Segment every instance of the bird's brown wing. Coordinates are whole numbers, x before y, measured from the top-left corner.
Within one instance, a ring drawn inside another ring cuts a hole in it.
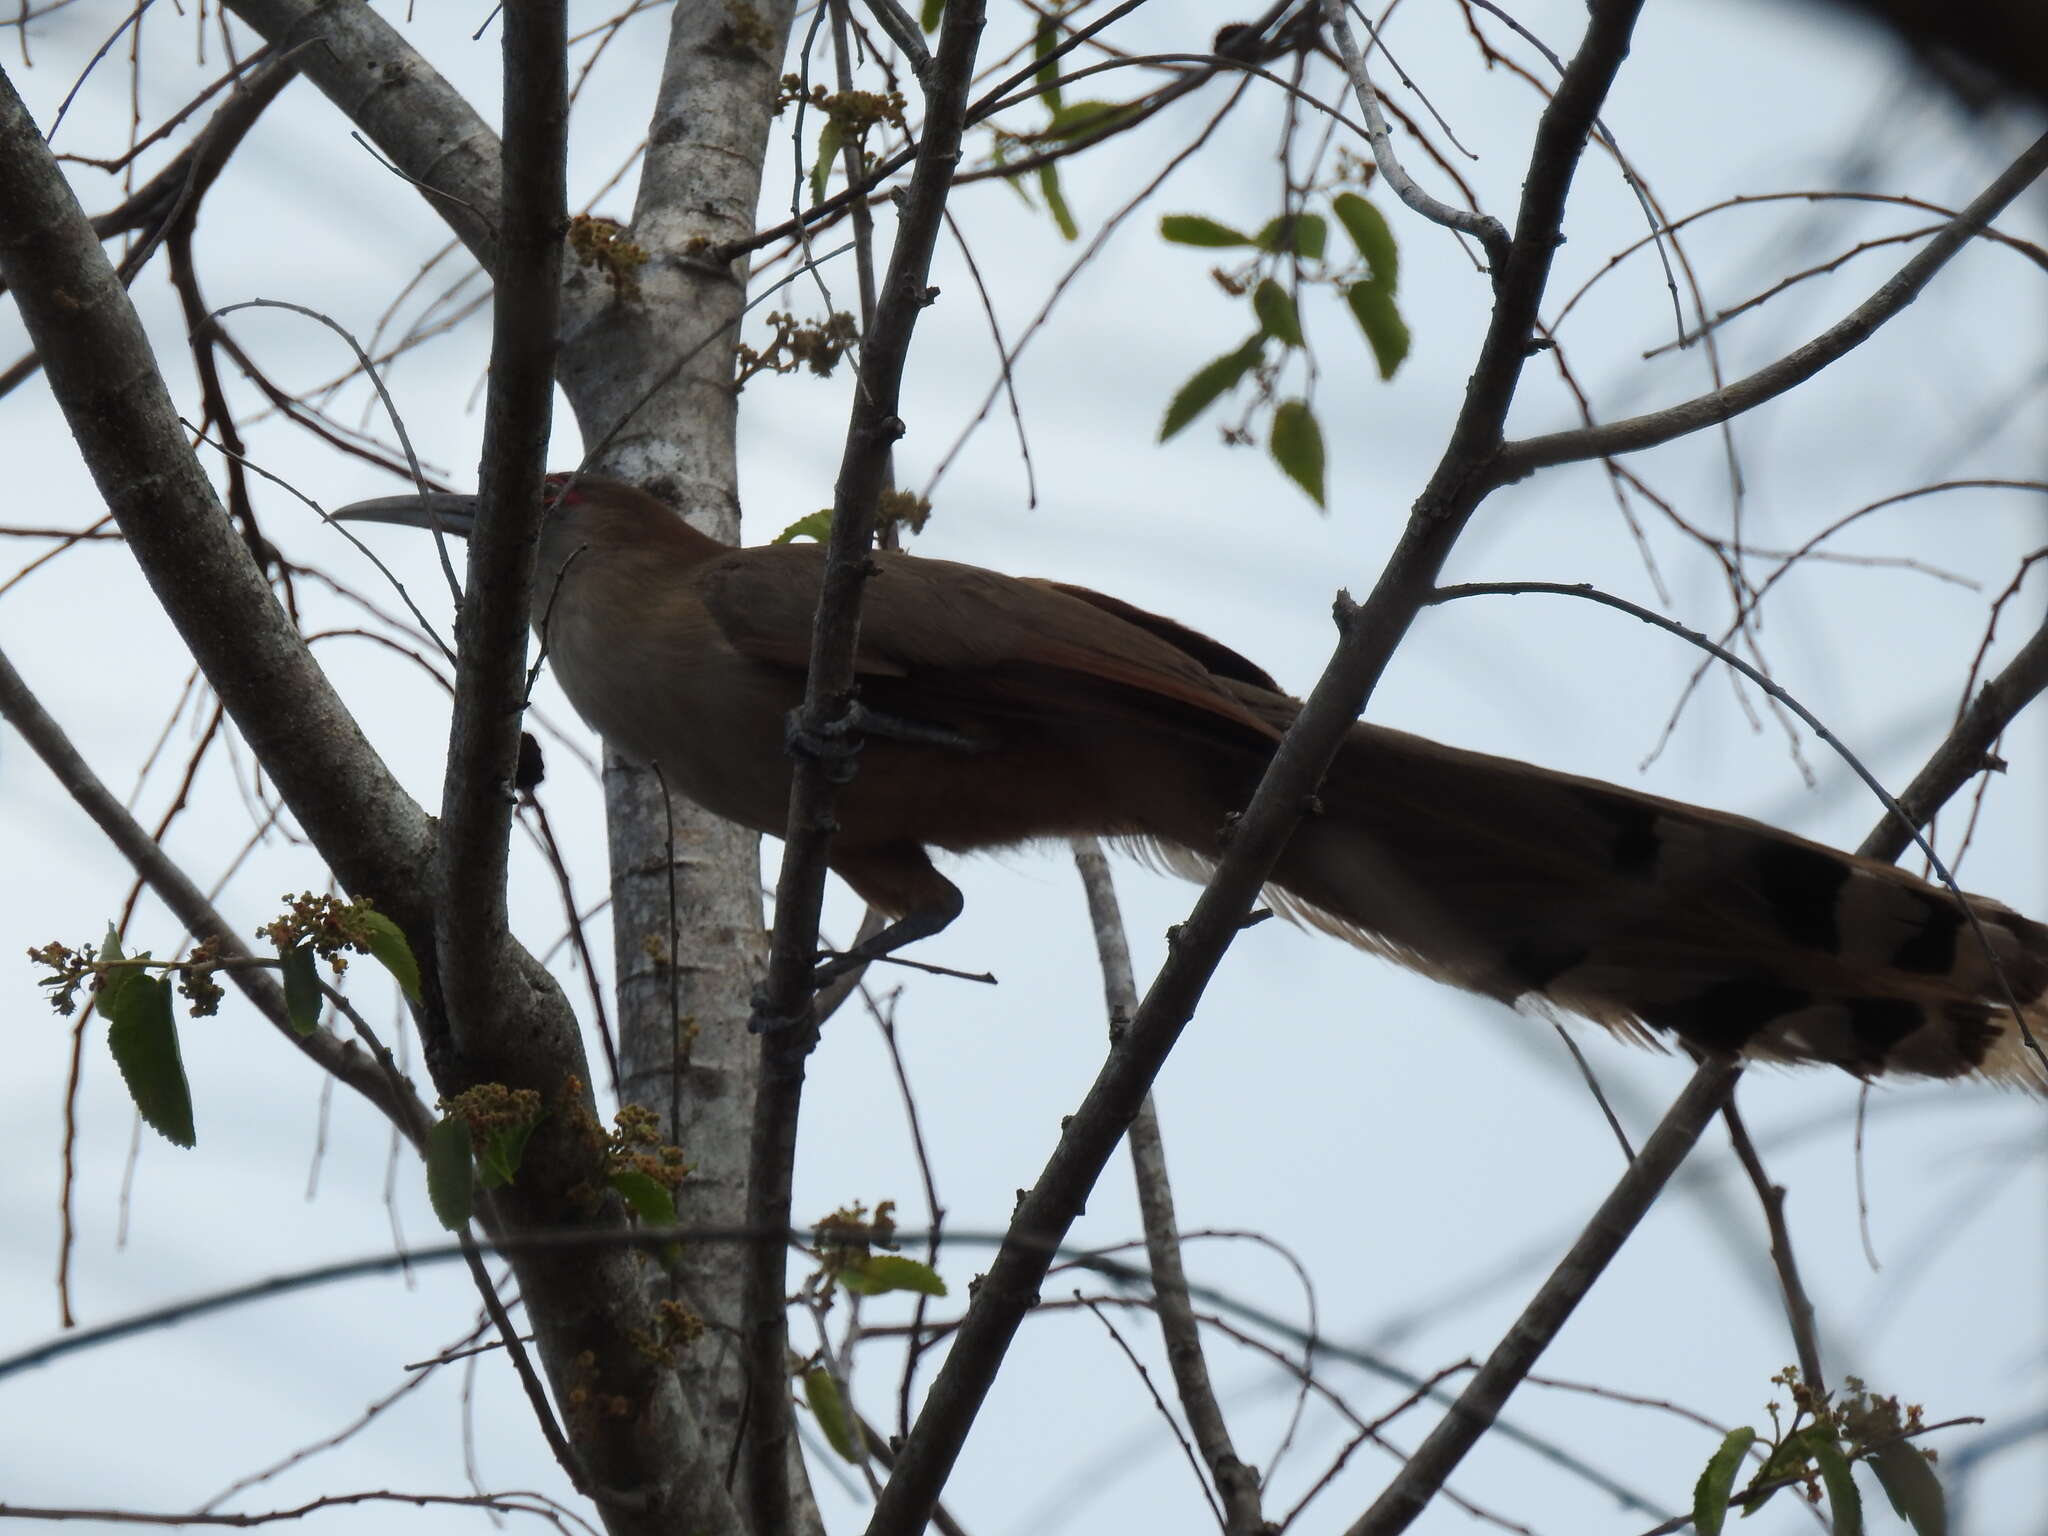
[[[1060,582],[1033,580],[1031,584],[1041,586],[1091,605],[1131,625],[1139,627],[1179,649],[1215,677],[1247,685],[1267,693],[1285,696],[1280,686],[1267,672],[1239,653],[1204,634],[1163,615],[1157,614],[1091,589]]]
[[[953,562],[882,552],[864,593],[856,672],[865,679],[924,678],[934,682],[947,675],[1066,674],[1180,706],[1272,740],[1279,733],[1243,704],[1221,677],[1270,688],[1273,682],[1261,669],[1225,646],[1170,620],[1084,589],[1019,578]],[[814,545],[750,548],[712,562],[695,578],[704,606],[730,646],[749,659],[801,673],[808,664],[812,617],[823,566],[823,552]]]

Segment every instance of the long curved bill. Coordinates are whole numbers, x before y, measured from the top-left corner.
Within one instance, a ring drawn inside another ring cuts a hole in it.
[[[359,501],[333,510],[328,515],[334,521],[374,522],[418,528],[459,537],[468,537],[476,523],[478,498],[473,495],[443,492],[415,493]]]

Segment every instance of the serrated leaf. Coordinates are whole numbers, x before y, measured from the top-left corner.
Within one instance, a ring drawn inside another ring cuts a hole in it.
[[[845,143],[844,133],[839,120],[828,115],[820,133],[818,155],[811,174],[811,201],[815,203],[823,201],[834,162]]]
[[[288,1019],[295,1032],[303,1037],[317,1031],[323,998],[317,972],[315,951],[310,944],[300,944],[280,952],[281,971]]]
[[[1255,336],[1235,351],[1213,360],[1198,371],[1176,392],[1168,406],[1158,440],[1164,443],[1179,432],[1220,396],[1234,386],[1258,361],[1262,353],[1263,337]]]
[[[1398,250],[1391,228],[1378,208],[1367,199],[1355,193],[1344,192],[1333,199],[1333,210],[1371,271],[1372,281],[1390,296],[1396,291],[1399,271]]]
[[[1373,283],[1358,283],[1345,290],[1345,297],[1373,353],[1383,380],[1390,380],[1409,353],[1411,342],[1410,333],[1390,294]]]
[[[638,1168],[624,1168],[613,1171],[607,1181],[642,1221],[652,1226],[675,1226],[678,1218],[672,1190]]]
[[[945,8],[945,0],[925,0],[920,16],[920,26],[925,33],[929,34],[937,30],[942,20]]]
[[[398,925],[382,913],[364,908],[358,915],[370,954],[393,976],[408,999],[417,1002],[421,997],[421,981],[418,962]]]
[[[1692,1510],[1692,1519],[1698,1536],[1720,1536],[1736,1478],[1755,1436],[1754,1429],[1745,1426],[1729,1431],[1706,1465],[1695,1485]]]
[[[467,1122],[451,1117],[437,1122],[427,1135],[426,1166],[429,1198],[434,1213],[445,1229],[459,1233],[466,1227],[473,1209],[474,1183],[470,1132]]]
[[[1065,140],[1080,137],[1109,127],[1130,111],[1128,104],[1090,100],[1065,104],[1052,113],[1048,125],[1035,136],[1041,140]]]
[[[907,1291],[927,1296],[942,1297],[948,1294],[944,1281],[929,1265],[900,1255],[872,1254],[845,1268],[839,1274],[840,1283],[848,1290],[864,1296],[874,1296],[896,1291]]]
[[[477,1182],[485,1189],[500,1188],[513,1182],[521,1164],[525,1147],[538,1123],[537,1119],[520,1124],[495,1127],[486,1136],[482,1147],[475,1150]]]
[[[1171,243],[1210,248],[1223,248],[1251,245],[1250,237],[1230,227],[1200,215],[1178,214],[1163,216],[1160,221],[1160,232],[1163,239]]]
[[[819,1366],[806,1371],[804,1378],[805,1396],[811,1411],[827,1441],[844,1460],[859,1466],[866,1459],[837,1383],[826,1368]]]
[[[1059,76],[1058,60],[1048,58],[1059,43],[1059,27],[1054,15],[1041,15],[1034,33],[1034,56],[1039,62],[1036,78],[1048,109],[1056,112],[1061,106],[1060,90],[1057,83]]]
[[[1070,242],[1078,238],[1078,227],[1070,212],[1059,183],[1057,164],[1048,161],[1037,169],[1038,181],[1049,211],[1063,238]]]
[[[788,544],[799,538],[809,538],[821,544],[825,542],[829,536],[833,512],[828,508],[815,512],[795,521],[770,540],[771,544]]]
[[[1267,277],[1259,282],[1252,292],[1252,304],[1263,334],[1273,337],[1287,347],[1300,347],[1304,342],[1295,302],[1278,281]]]
[[[138,971],[124,974],[116,985],[100,989],[99,1008],[109,1021],[109,1046],[136,1108],[144,1121],[176,1146],[191,1148],[196,1139],[191,1096],[178,1045],[170,981]]]
[[[1910,1525],[1916,1536],[1947,1536],[1948,1526],[1944,1493],[1940,1482],[1924,1454],[1908,1441],[1893,1441],[1871,1451],[1868,1461],[1895,1512]]]
[[[1327,221],[1318,214],[1304,212],[1276,217],[1263,226],[1253,243],[1263,250],[1276,254],[1294,254],[1305,260],[1321,260],[1327,246]]]
[[[1270,451],[1277,464],[1308,493],[1320,508],[1325,505],[1324,482],[1325,460],[1323,439],[1318,422],[1306,400],[1292,399],[1281,403],[1276,409],[1269,441]]]
[[[1861,1499],[1848,1463],[1835,1436],[1828,1434],[1816,1438],[1813,1447],[1813,1458],[1827,1492],[1832,1522],[1832,1536],[1862,1536],[1863,1527]]]

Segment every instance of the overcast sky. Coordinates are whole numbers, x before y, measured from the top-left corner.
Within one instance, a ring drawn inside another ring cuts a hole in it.
[[[1618,1149],[1551,1029],[1275,921],[1237,943],[1157,1092],[1184,1226],[1236,1234],[1190,1245],[1197,1281],[1298,1324],[1314,1309],[1324,1335],[1422,1375],[1487,1350],[1620,1171]],[[1455,241],[1375,191],[1399,238],[1412,359],[1382,384],[1334,298],[1312,311],[1332,492],[1321,514],[1257,450],[1224,446],[1211,417],[1160,447],[1159,415],[1179,382],[1244,336],[1244,310],[1207,276],[1215,254],[1161,243],[1158,215],[1192,211],[1253,228],[1277,211],[1278,97],[1254,90],[1240,114],[1105,246],[1015,368],[1032,476],[1001,401],[939,482],[920,552],[1089,584],[1201,627],[1306,691],[1331,647],[1330,594],[1368,588],[1439,451],[1486,317],[1487,285]],[[2021,1536],[2048,1529],[2047,1163],[2042,1104],[1980,1087],[1924,1084],[1876,1092],[1862,1146],[1874,1270],[1859,1238],[1854,1080],[1812,1071],[1752,1073],[1742,1101],[1789,1208],[1832,1367],[1997,1435],[2036,1417],[2034,1440],[1976,1468],[1965,1532]],[[335,1098],[235,1000],[184,1032],[200,1145],[183,1153],[143,1132],[121,1241],[132,1114],[96,1029],[81,1086],[75,1306],[87,1324],[246,1280],[435,1237],[418,1175],[365,1108]],[[174,1510],[338,1428],[468,1327],[475,1294],[452,1269],[293,1294],[0,1382],[0,1502]],[[1646,769],[1696,659],[1675,641],[1591,606],[1524,597],[1426,614],[1369,707],[1382,723],[1749,814],[1851,846],[1878,814],[1850,773],[1807,739],[1808,788],[1779,725],[1711,676]],[[1739,194],[1855,187],[1963,203],[2033,134],[2025,122],[1962,122],[1876,38],[1762,5],[1653,4],[1604,120],[1674,217]],[[1975,250],[1943,273],[1921,306],[1833,371],[1734,429],[1746,538],[1785,549],[1865,502],[1942,478],[2042,476],[2048,284],[2012,252]],[[1000,975],[997,989],[920,979],[895,1010],[951,1229],[999,1230],[1100,1061],[1104,1025],[1089,929],[1070,861],[1054,848],[954,863],[967,914],[918,957]],[[1764,635],[1776,674],[1896,788],[1945,731],[1992,599],[2048,528],[2040,494],[1958,491],[1868,519],[1840,548],[1935,566],[1809,565],[1774,592]],[[1791,1359],[1755,1202],[1716,1131],[1540,1367],[1543,1373],[1761,1426],[1771,1374]],[[1200,1529],[1209,1517],[1184,1461],[1103,1325],[1085,1311],[1031,1321],[946,1496],[974,1533]],[[276,297],[319,308],[364,337],[446,234],[417,196],[351,141],[343,117],[301,81],[272,108],[207,203],[198,248],[210,303]],[[134,786],[190,665],[117,544],[81,549],[0,599],[0,644],[118,791]],[[1598,471],[1572,468],[1497,494],[1458,550],[1450,578],[1589,581],[1718,632],[1729,610],[1716,567],[1639,501],[1666,600]],[[0,978],[16,1026],[0,1088],[11,1152],[0,1178],[0,1356],[53,1334],[64,1034],[22,963]],[[831,1025],[811,1072],[795,1210],[806,1221],[857,1198],[926,1220],[894,1079],[874,1026],[849,1007]],[[129,874],[11,734],[0,741],[0,932],[17,944],[95,939],[119,905]],[[1479,67],[1455,6],[1414,0],[1388,37],[1470,156],[1457,161],[1489,212],[1510,217],[1537,99],[1522,81]],[[1609,419],[1710,387],[1700,351],[1673,354],[1663,274],[1640,252],[1596,287],[1562,332],[1574,376]],[[750,541],[830,502],[846,388],[809,379],[757,380],[741,398],[741,477]],[[1715,1433],[1659,1411],[1530,1385],[1508,1416],[1666,1510],[1683,1508]],[[923,488],[997,376],[986,321],[956,247],[946,246],[907,382],[899,475]],[[1722,213],[1687,230],[1687,254],[1714,309],[1925,216],[1794,202]],[[460,1372],[445,1372],[359,1438],[233,1505],[266,1510],[342,1489],[461,1490]],[[1963,883],[2048,917],[2048,719],[2039,707],[2009,734]],[[422,454],[459,484],[473,482],[487,322],[481,314],[392,371],[390,382]],[[1451,1486],[1534,1531],[1636,1533],[1657,1520],[1498,1437],[1474,1454]],[[415,795],[436,799],[445,704],[404,660],[342,639],[319,653]],[[1003,185],[979,184],[955,201],[1007,336],[1020,334],[1078,250]],[[571,201],[591,195],[642,133],[668,13],[650,10],[605,54],[576,122]],[[83,527],[100,509],[48,393],[31,383],[0,405],[15,497],[1,521]],[[1885,244],[1734,324],[1720,338],[1731,377],[1807,338],[1863,298],[1912,248]],[[1215,110],[1218,86],[1062,176],[1085,241]],[[1635,199],[1600,154],[1582,169],[1546,317],[1644,228]],[[502,1361],[476,1376],[476,1461],[485,1486],[565,1491]],[[53,15],[4,65],[44,125],[122,7],[85,3]],[[245,765],[214,756],[169,844],[204,880],[250,837]],[[493,121],[497,30],[470,42],[487,6],[384,8]],[[1734,511],[1727,442],[1703,436],[1630,462],[1694,524],[1725,530]],[[1220,1340],[1213,1363],[1245,1455],[1265,1466],[1289,1431],[1290,1379]],[[144,41],[143,122],[156,123],[220,67],[217,42],[159,6]],[[586,904],[603,894],[604,846],[595,779],[558,746],[543,794]],[[255,457],[329,506],[396,485],[272,421],[251,433]],[[1576,1034],[1638,1139],[1689,1070],[1583,1027]],[[293,315],[241,314],[233,330],[295,388],[344,372],[340,343]],[[126,134],[125,41],[79,93],[57,148],[109,154]],[[223,901],[250,929],[323,873],[282,842],[255,855]],[[1123,862],[1117,873],[1142,977],[1194,891]],[[272,538],[374,592],[377,576],[283,493],[258,491]],[[1271,1507],[1291,1506],[1344,1441],[1341,1420],[1311,1404],[1272,1483]],[[1132,52],[1200,48],[1230,9],[1150,6],[1114,34]],[[545,951],[561,928],[551,877],[521,836],[513,885],[520,934]],[[184,411],[199,413],[161,266],[135,287]],[[1341,1530],[1393,1463],[1364,1448],[1301,1528]],[[1075,1239],[1113,1244],[1138,1232],[1127,1172],[1113,1165]],[[1524,434],[1576,424],[1573,401],[1539,360],[1512,419]],[[322,1515],[323,1531],[449,1530],[478,1516],[372,1508]],[[437,587],[428,551],[391,529],[373,539],[431,610]],[[894,1357],[875,1348],[854,1387],[871,1416],[894,1424]],[[1327,1380],[1369,1417],[1403,1389],[1337,1362]],[[1515,13],[1562,53],[1584,7],[1557,0]],[[189,708],[138,799],[152,820],[172,794]],[[865,1500],[814,1459],[831,1527],[853,1529]],[[2040,575],[2004,622],[1993,665],[2040,619]],[[783,217],[793,196],[788,145],[775,149],[763,216]],[[309,628],[352,626],[361,615],[305,584]],[[172,920],[145,901],[130,947],[175,948]],[[548,683],[538,709],[587,752],[595,743]],[[942,1259],[957,1298],[988,1255],[963,1243]],[[1785,1502],[1751,1523],[1762,1536],[1813,1527]],[[1140,1313],[1114,1319],[1166,1383]],[[396,1030],[388,987],[362,973],[358,992]],[[2039,193],[2001,226],[2041,238]],[[104,176],[78,172],[89,211],[115,200]],[[858,914],[835,888],[827,927],[849,934]],[[1434,1420],[1424,1408],[1389,1431],[1410,1447]],[[1442,1501],[1414,1529],[1472,1528]],[[833,302],[852,307],[852,271],[825,273]],[[767,306],[820,309],[808,281]],[[1048,1302],[1102,1283],[1055,1275]],[[4,575],[44,545],[9,539]],[[1951,1465],[1979,1431],[1938,1438]],[[563,410],[557,460],[580,456]]]

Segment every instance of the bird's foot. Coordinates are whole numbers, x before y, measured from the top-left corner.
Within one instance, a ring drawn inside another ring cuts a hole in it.
[[[855,759],[865,738],[971,753],[982,750],[982,742],[949,727],[879,711],[854,700],[840,717],[816,727],[806,726],[799,711],[792,711],[785,719],[785,745],[792,755],[805,756],[819,762],[836,784],[852,779]]]
[[[831,783],[843,785],[854,779],[857,759],[864,743],[856,722],[857,704],[844,715],[814,728],[805,724],[801,710],[792,710],[784,718],[785,749],[793,757],[807,758],[816,763]]]

